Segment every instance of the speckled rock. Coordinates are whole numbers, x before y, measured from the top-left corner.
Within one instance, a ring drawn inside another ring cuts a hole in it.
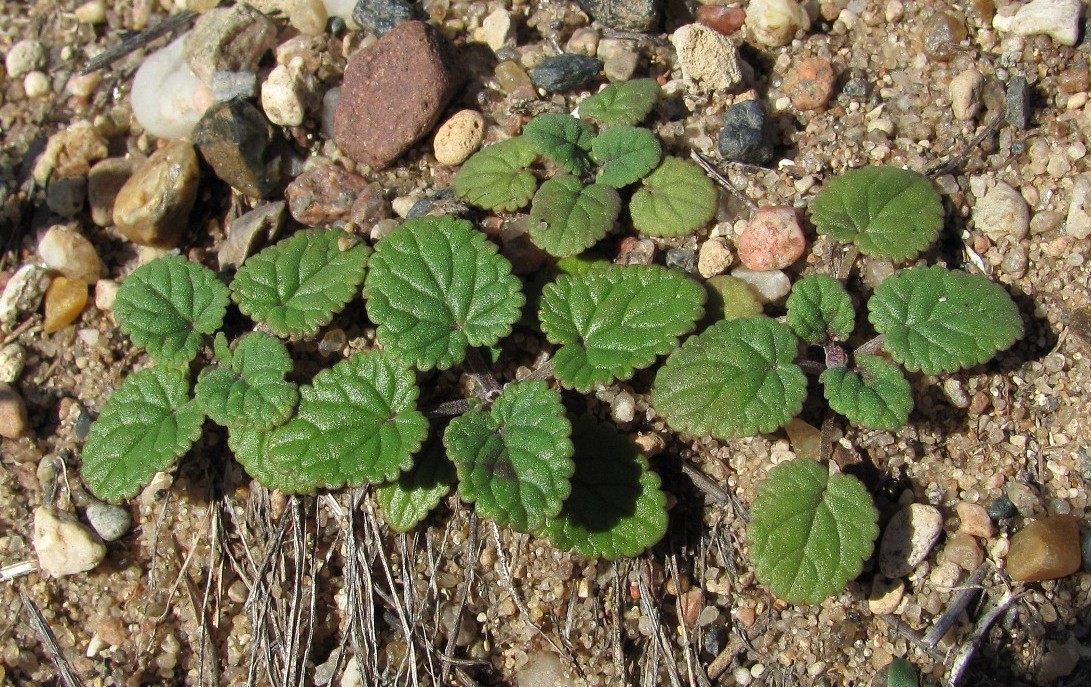
[[[0,382],[10,384],[14,384],[19,378],[25,367],[26,357],[25,348],[18,343],[13,342],[5,346],[0,347]]]
[[[977,568],[984,561],[984,553],[975,538],[967,532],[959,531],[950,536],[947,540],[940,555],[940,559],[954,564],[966,571],[971,571]]]
[[[0,323],[9,328],[21,317],[35,310],[39,307],[50,282],[50,278],[46,269],[36,264],[28,263],[20,267],[8,281],[0,297]]]
[[[746,268],[760,272],[784,269],[800,258],[806,247],[806,242],[800,223],[798,212],[793,207],[775,207],[767,206],[757,210],[736,241],[736,247],[740,260]]]
[[[35,511],[34,521],[33,542],[41,570],[55,577],[62,577],[88,571],[96,567],[103,559],[106,553],[105,545],[97,539],[92,531],[69,514],[55,511],[45,506],[40,506]]]
[[[485,129],[485,121],[481,113],[473,110],[461,110],[450,118],[439,127],[434,138],[433,146],[436,159],[440,164],[449,165],[459,165],[480,147],[483,140]]]
[[[303,58],[295,57],[287,64],[278,65],[271,71],[261,87],[261,101],[262,109],[269,121],[276,125],[293,127],[302,125],[307,115],[317,109],[319,101],[314,77],[305,69]]]
[[[752,0],[746,8],[746,26],[754,38],[760,43],[770,47],[780,47],[788,44],[799,30],[807,30],[810,26],[810,19],[805,9],[795,0]]]
[[[385,35],[398,25],[413,19],[424,19],[423,15],[417,6],[405,0],[358,0],[352,12],[352,20],[365,31],[381,36]]]
[[[820,57],[808,57],[787,75],[783,83],[783,90],[791,100],[794,108],[803,111],[814,110],[823,111],[832,97],[836,76],[832,65],[827,59]]]
[[[346,218],[358,196],[367,187],[368,182],[361,177],[332,164],[321,164],[308,169],[287,185],[285,192],[290,214],[296,221],[309,226],[315,226],[327,224]]]
[[[34,70],[45,67],[48,55],[45,48],[41,42],[33,39],[24,39],[18,41],[10,47],[5,58],[5,66],[8,77],[19,78]]]
[[[917,565],[926,559],[943,531],[943,517],[937,508],[925,504],[913,503],[897,512],[891,519],[883,533],[879,550],[879,567],[883,574],[890,578],[899,578],[909,575]]]
[[[677,52],[679,65],[685,78],[691,79],[706,91],[726,91],[738,87],[743,82],[743,73],[737,48],[733,42],[716,31],[700,23],[694,23],[679,27],[671,36],[671,41]]]
[[[956,512],[960,520],[959,531],[983,539],[988,539],[995,535],[995,528],[985,507],[975,503],[961,502],[956,505]]]
[[[67,277],[93,284],[106,275],[106,268],[92,243],[77,231],[64,226],[59,225],[50,228],[39,242],[37,250],[39,256],[47,267],[56,271]]]
[[[1008,553],[1005,559],[1005,568],[1014,581],[1041,581],[1061,578],[1075,573],[1081,566],[1081,553],[1079,520],[1071,515],[1054,515],[1031,522],[1012,537]]]
[[[662,0],[577,0],[579,6],[601,24],[620,31],[634,31],[639,32],[652,31],[658,27],[662,8]]]
[[[603,64],[598,58],[569,53],[563,53],[558,55],[547,58],[531,71],[530,78],[533,85],[548,94],[567,92],[581,87],[590,81],[602,70]]]
[[[730,247],[725,239],[717,237],[709,239],[702,244],[698,252],[697,267],[698,273],[706,279],[723,273],[732,263],[734,258]]]
[[[130,511],[126,507],[103,503],[92,503],[86,508],[85,515],[90,525],[101,538],[108,543],[122,538],[129,530],[132,522]]]
[[[18,439],[26,434],[28,424],[27,411],[24,400],[18,392],[7,383],[0,382],[0,436],[9,439]]]
[[[791,289],[791,282],[788,276],[782,271],[757,271],[744,267],[738,267],[731,272],[731,276],[746,283],[761,305],[780,302],[787,297]]]
[[[281,178],[280,149],[275,131],[262,112],[249,102],[240,99],[214,105],[202,117],[194,131],[193,139],[203,157],[219,178],[241,193],[250,197],[265,198],[279,189]]]
[[[1091,236],[1091,175],[1078,175],[1074,180],[1066,217],[1064,224],[1064,234],[1078,240],[1082,240]]]
[[[174,247],[187,227],[189,216],[197,196],[200,174],[197,156],[191,144],[185,141],[174,141],[157,151],[136,171],[119,191],[114,204],[113,217],[116,228],[127,239],[137,244],[156,247]]]
[[[203,83],[210,86],[214,72],[254,72],[264,54],[276,46],[277,29],[274,21],[248,4],[240,3],[230,7],[216,8],[201,15],[184,39],[184,56],[189,66]]]
[[[731,106],[726,109],[723,116],[723,126],[719,135],[718,142],[720,152],[726,159],[748,164],[761,165],[765,164],[773,158],[773,148],[769,141],[765,109],[759,101],[749,100]]]
[[[1075,45],[1079,35],[1079,21],[1082,9],[1081,0],[1033,0],[1019,8],[1014,15],[997,14],[993,19],[993,27],[1002,32],[1009,32],[1026,36],[1041,34],[1047,35],[1057,42],[1069,46]]]
[[[335,116],[334,140],[347,155],[374,168],[381,168],[392,162],[432,129],[447,104],[463,83],[466,70],[453,68],[457,61],[453,47],[437,30],[419,21],[408,21],[397,26],[371,47],[356,52],[349,59]]]
[[[1030,211],[1028,205],[1019,192],[1007,183],[999,182],[983,196],[977,200],[972,209],[972,217],[976,228],[990,238],[996,240],[1005,237],[1010,237],[1018,241],[1028,237],[1030,221]]]
[[[89,170],[87,192],[92,221],[98,226],[103,227],[113,224],[113,206],[118,193],[134,172],[144,162],[144,158],[108,158],[97,163]]]
[[[108,155],[108,143],[104,137],[98,133],[90,122],[80,120],[65,129],[52,135],[47,142],[45,149],[36,162],[33,171],[34,180],[44,187],[52,176],[66,177],[79,177],[87,175],[92,165]]]
[[[952,79],[949,85],[949,93],[952,103],[952,111],[956,119],[963,120],[971,120],[977,115],[981,108],[981,93],[985,83],[985,78],[978,70],[971,68],[960,73]]]
[[[1008,81],[1005,91],[1005,120],[1015,129],[1023,130],[1028,127],[1030,118],[1030,91],[1025,75],[1015,75]]]

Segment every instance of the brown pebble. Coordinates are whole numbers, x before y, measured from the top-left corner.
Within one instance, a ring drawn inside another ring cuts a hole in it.
[[[355,202],[368,185],[366,180],[335,165],[323,164],[310,168],[297,177],[287,186],[285,193],[291,216],[300,223],[310,226],[323,225],[347,218]]]
[[[200,172],[196,152],[190,143],[180,140],[171,142],[153,154],[123,185],[114,201],[113,220],[119,232],[132,242],[142,245],[167,248],[175,246],[188,225],[189,215],[196,199],[200,178]]]
[[[924,48],[926,53],[935,60],[946,61],[952,58],[959,50],[959,45],[967,36],[967,30],[960,20],[949,14],[942,12],[937,12],[929,18],[924,27]]]
[[[27,413],[25,402],[16,390],[6,383],[0,382],[0,436],[10,439],[16,439],[26,434],[27,424]]]
[[[1006,570],[1014,581],[1041,581],[1061,578],[1073,574],[1080,568],[1081,560],[1079,520],[1072,515],[1055,515],[1036,520],[1023,528],[1012,537],[1008,553],[1005,559]]]
[[[86,282],[61,276],[54,279],[47,290],[45,296],[45,311],[43,329],[46,334],[51,334],[67,326],[76,320],[85,308],[88,298],[88,286]]]
[[[696,14],[698,21],[725,36],[730,36],[737,32],[745,22],[746,12],[740,8],[730,8],[712,5],[703,5],[698,8]]]
[[[116,198],[120,190],[144,160],[131,158],[109,158],[96,163],[89,172],[87,191],[92,220],[97,226],[104,227],[113,224],[113,209]]]
[[[836,77],[832,64],[826,59],[819,57],[811,57],[802,61],[784,80],[783,89],[792,101],[792,105],[798,110],[824,110],[832,95]]]
[[[941,559],[948,561],[967,571],[971,571],[977,568],[983,561],[984,553],[974,537],[962,530],[954,534],[947,540],[941,555]]]
[[[799,259],[806,247],[806,241],[801,228],[797,211],[791,207],[776,206],[759,208],[736,241],[736,248],[741,262],[749,269],[756,271],[768,271],[784,269]]]
[[[1057,78],[1057,86],[1060,91],[1067,94],[1074,94],[1088,91],[1091,79],[1086,61],[1080,60],[1060,73]]]
[[[960,502],[955,508],[960,520],[959,531],[983,539],[988,539],[995,535],[995,527],[988,515],[986,508],[976,503]]]

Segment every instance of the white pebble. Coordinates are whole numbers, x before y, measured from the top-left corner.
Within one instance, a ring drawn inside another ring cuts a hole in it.
[[[927,558],[943,530],[943,517],[937,508],[926,504],[912,503],[896,513],[891,519],[883,533],[879,551],[879,568],[885,576],[892,579],[900,578],[910,574],[917,565]]]
[[[296,57],[287,65],[280,65],[273,69],[263,84],[261,90],[261,104],[266,115],[273,124],[284,126],[298,126],[302,124],[314,96],[313,91],[314,87],[313,80],[303,69],[303,59]]]
[[[149,133],[160,138],[175,139],[187,138],[212,100],[199,79],[186,62],[183,54],[185,34],[170,44],[146,57],[138,69],[134,78],[130,98],[134,116],[143,128]]]
[[[952,103],[952,111],[956,119],[963,120],[972,120],[977,114],[981,106],[981,91],[985,83],[985,77],[977,70],[972,68],[962,72],[952,79],[949,85],[949,93]]]
[[[702,24],[695,23],[682,26],[673,33],[670,40],[677,52],[679,65],[685,77],[696,82],[707,91],[731,90],[743,82],[743,76],[740,58],[735,45],[730,39]]]
[[[8,384],[12,384],[16,382],[20,376],[25,366],[26,353],[24,348],[19,343],[12,343],[0,349],[0,382]]]
[[[116,281],[109,279],[100,279],[95,286],[95,290],[94,295],[96,308],[104,312],[111,312],[113,307],[119,285]]]
[[[990,238],[994,240],[1007,236],[1017,240],[1023,240],[1029,232],[1030,212],[1027,203],[1016,189],[1004,182],[998,182],[986,195],[975,203],[972,212],[972,216],[976,228]]]
[[[505,8],[498,8],[483,19],[479,35],[481,40],[487,44],[494,52],[502,49],[513,36],[513,25],[510,14]]]
[[[632,422],[635,412],[635,403],[631,394],[623,391],[616,395],[611,405],[611,409],[612,417],[615,422],[622,423]]]
[[[39,560],[39,568],[57,578],[87,571],[96,567],[105,557],[106,549],[103,543],[99,541],[91,530],[67,513],[55,512],[49,508],[42,506],[35,510],[33,541]]]
[[[17,78],[22,77],[31,71],[43,68],[46,64],[46,51],[40,42],[30,39],[26,39],[17,42],[10,48],[5,60],[5,67],[9,77]]]
[[[769,271],[756,271],[743,267],[739,267],[732,271],[731,275],[750,286],[755,295],[762,304],[774,303],[786,297],[791,289],[791,281],[785,273],[779,270]]]
[[[106,21],[106,5],[105,0],[89,0],[76,8],[74,12],[77,21],[87,24],[99,24]]]
[[[0,298],[0,322],[5,326],[12,326],[21,314],[37,310],[40,305],[50,281],[47,271],[43,267],[33,264],[27,264],[22,267],[9,279]]]
[[[47,231],[38,244],[38,254],[47,267],[71,279],[76,279],[92,284],[105,275],[106,270],[94,246],[81,233],[58,224]]]
[[[758,42],[771,47],[780,47],[788,44],[799,30],[807,30],[810,26],[810,19],[805,9],[795,0],[752,0],[747,7],[745,25]]]
[[[51,89],[51,82],[49,77],[41,71],[33,71],[25,75],[24,80],[24,89],[27,97],[32,98],[44,97],[50,93]]]
[[[1074,181],[1066,219],[1064,226],[1064,230],[1067,235],[1080,241],[1091,235],[1091,175],[1079,175]]]
[[[1008,16],[998,13],[993,19],[993,27],[1002,32],[1008,32],[1023,36],[1042,34],[1049,36],[1059,43],[1070,46],[1075,45],[1079,34],[1079,20],[1082,9],[1081,0],[1033,0],[1019,8],[1015,14]]]

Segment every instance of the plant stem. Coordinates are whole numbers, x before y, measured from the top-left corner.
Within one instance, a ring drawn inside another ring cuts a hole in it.
[[[751,214],[755,213],[758,208],[756,204],[738,189],[709,162],[709,160],[693,149],[691,156],[711,178],[731,193],[746,206]]]
[[[840,255],[840,261],[834,277],[843,284],[848,278],[859,254],[859,250],[855,243],[848,245],[847,249]]]
[[[498,397],[502,389],[488,365],[477,348],[468,348],[464,361],[466,373],[474,380],[474,395],[489,404]]]
[[[854,355],[873,355],[879,352],[882,348],[885,342],[885,335],[878,335],[860,346],[854,351]]]

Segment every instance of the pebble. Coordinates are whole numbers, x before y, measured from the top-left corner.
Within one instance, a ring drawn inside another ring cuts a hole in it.
[[[212,168],[216,176],[244,195],[256,198],[268,197],[278,190],[281,182],[281,173],[276,134],[271,124],[257,107],[244,100],[238,99],[215,105],[206,112],[194,130],[193,139],[203,158]]]
[[[875,615],[884,615],[893,614],[897,609],[904,595],[905,589],[905,582],[900,579],[889,579],[877,574],[872,581],[871,591],[868,598],[868,608]]]
[[[995,527],[986,508],[978,504],[969,502],[961,502],[956,505],[956,512],[960,520],[959,531],[980,539],[989,539],[995,535]]]
[[[1083,569],[1086,572],[1091,573],[1091,527],[1086,527],[1081,538],[1081,550]]]
[[[104,227],[113,224],[113,206],[118,193],[125,183],[144,160],[131,158],[108,158],[97,163],[90,169],[87,179],[87,197],[92,221],[98,226]]]
[[[751,34],[759,43],[771,47],[781,47],[788,44],[799,30],[805,31],[810,28],[810,19],[806,9],[794,0],[752,0],[747,7],[745,24]]]
[[[1069,94],[1086,93],[1091,86],[1091,73],[1089,73],[1088,64],[1085,60],[1079,60],[1074,64],[1061,72],[1057,78],[1057,85],[1059,90],[1063,93]]]
[[[645,32],[654,30],[658,27],[662,10],[662,0],[577,0],[577,4],[592,17],[600,23],[610,28],[620,31]]]
[[[88,286],[86,282],[59,276],[52,281],[45,295],[43,331],[47,334],[54,333],[66,327],[78,318],[86,306],[88,299]]]
[[[54,577],[61,577],[88,571],[94,568],[104,559],[106,552],[105,545],[97,539],[92,531],[69,514],[57,511],[42,505],[35,510],[34,519],[33,544],[39,560],[39,568]]]
[[[747,284],[753,292],[759,303],[764,304],[776,303],[787,297],[791,289],[791,282],[788,276],[780,271],[757,271],[744,267],[739,267],[732,271],[731,275]]]
[[[618,254],[615,260],[615,264],[624,265],[649,265],[653,262],[656,248],[654,242],[649,239],[641,239],[630,236],[622,239],[618,245]]]
[[[799,418],[793,418],[783,428],[789,440],[791,449],[797,458],[816,461],[820,459],[822,436],[821,430]]]
[[[806,247],[806,240],[803,234],[798,213],[794,208],[785,206],[771,206],[758,209],[736,240],[736,248],[741,262],[749,269],[759,272],[784,269],[798,260],[802,255]]]
[[[38,255],[49,269],[54,270],[71,279],[76,279],[93,284],[106,275],[106,268],[92,243],[76,230],[59,225],[50,228],[43,236],[37,247]]]
[[[86,197],[87,181],[86,177],[52,177],[46,189],[46,206],[54,213],[63,217],[73,217],[83,209],[84,201]]]
[[[973,571],[984,561],[984,554],[976,539],[970,534],[960,530],[949,537],[940,555],[940,559],[953,563],[965,571]]]
[[[1018,512],[1014,504],[1006,494],[998,497],[992,500],[986,509],[989,516],[992,520],[997,521],[1014,517]]]
[[[91,165],[108,156],[108,142],[94,127],[90,122],[81,120],[75,122],[65,129],[51,136],[42,155],[36,160],[33,171],[33,178],[38,185],[45,186],[54,177],[80,177],[88,175]]]
[[[514,39],[514,28],[510,12],[502,7],[494,10],[482,20],[478,36],[485,43],[495,52],[504,48],[508,43]]]
[[[1081,544],[1078,518],[1070,515],[1054,515],[1034,521],[1015,534],[1011,539],[1009,550],[1005,560],[1005,568],[1012,579],[1019,581],[1041,581],[1061,578],[1075,573],[1081,566]]]
[[[109,542],[113,542],[123,537],[130,530],[132,521],[129,509],[125,507],[104,503],[91,503],[84,512],[88,522],[102,540]]]
[[[815,110],[820,111],[824,110],[832,96],[836,78],[832,64],[827,59],[820,57],[810,57],[803,60],[785,79],[782,87],[796,109],[803,111]]]
[[[23,39],[12,45],[5,58],[5,67],[8,76],[12,78],[20,78],[32,71],[40,69],[46,66],[47,54],[45,48],[39,41],[31,39]]]
[[[188,225],[189,215],[196,199],[200,177],[200,171],[196,154],[191,144],[185,141],[173,141],[151,155],[145,163],[138,168],[119,191],[114,203],[113,218],[117,230],[127,239],[139,245],[168,248],[175,246]]]
[[[361,191],[354,202],[349,214],[348,220],[365,229],[372,227],[379,222],[392,216],[391,204],[386,201],[382,185],[375,183],[371,183]]]
[[[113,306],[119,286],[119,283],[111,279],[100,279],[95,286],[94,302],[96,307],[100,310],[107,313],[112,312]]]
[[[28,98],[37,98],[47,96],[51,91],[51,80],[47,75],[40,71],[32,71],[25,75],[24,80],[24,89],[25,93]]]
[[[707,280],[708,298],[706,305],[706,316],[711,321],[728,320],[759,315],[763,310],[763,304],[753,289],[746,281],[730,275],[717,275]]]
[[[1023,130],[1028,127],[1030,115],[1030,92],[1026,78],[1021,75],[1016,75],[1009,80],[1005,92],[1005,120],[1014,128]]]
[[[215,8],[200,15],[191,30],[184,37],[184,58],[195,75],[207,86],[211,86],[212,76],[215,72],[256,72],[262,57],[276,47],[277,27],[273,20],[248,4],[240,3],[229,7]]]
[[[46,269],[36,264],[28,263],[19,268],[12,277],[8,280],[0,297],[0,322],[6,327],[13,325],[20,316],[38,309],[44,295],[50,283],[50,279]]]
[[[710,238],[701,245],[698,253],[697,266],[698,273],[706,279],[724,273],[732,263],[734,259],[731,249],[726,240],[722,238]]]
[[[316,36],[324,34],[329,17],[327,9],[322,0],[294,0],[289,17],[289,24],[303,35]]]
[[[459,68],[454,49],[438,30],[420,21],[408,21],[397,26],[371,47],[357,51],[349,59],[335,116],[334,140],[348,156],[373,168],[381,168],[397,159],[414,143],[430,131],[465,79],[465,70]]]
[[[213,102],[220,103],[239,98],[250,99],[257,95],[257,74],[253,72],[215,72],[212,77],[212,82],[210,88]]]
[[[622,391],[615,396],[611,404],[611,415],[613,420],[618,423],[625,423],[632,422],[635,414],[635,401],[630,393]]]
[[[978,70],[971,68],[960,73],[949,83],[949,93],[952,103],[952,111],[956,119],[963,120],[972,120],[977,115],[981,108],[981,93],[985,83],[985,78]]]
[[[211,101],[200,79],[184,60],[184,36],[144,58],[135,74],[130,95],[130,101],[134,117],[144,130],[154,136],[166,139],[187,138]]]
[[[960,52],[960,43],[967,38],[967,31],[961,20],[945,12],[936,12],[925,22],[923,40],[925,52],[936,61],[947,61]]]
[[[1064,233],[1068,236],[1081,241],[1091,236],[1091,175],[1077,175],[1074,180],[1069,204],[1064,224]]]
[[[440,164],[449,165],[459,165],[478,149],[483,141],[485,130],[485,119],[479,112],[466,109],[458,112],[441,125],[438,129],[434,138],[433,147],[436,159]]]
[[[94,25],[103,23],[107,20],[106,5],[105,0],[90,0],[78,6],[74,11],[74,15],[77,20],[82,23]]]
[[[879,566],[883,574],[890,578],[900,578],[909,575],[918,564],[925,560],[942,533],[943,519],[938,509],[926,504],[913,503],[895,513],[883,533],[879,551]]]
[[[285,195],[291,216],[297,221],[308,226],[326,225],[346,218],[358,196],[369,185],[366,180],[339,167],[331,164],[320,164],[309,168],[290,183],[285,190]]]
[[[383,36],[400,24],[411,20],[423,18],[410,2],[406,0],[358,0],[352,12],[352,20],[364,30],[378,36]]]
[[[567,673],[559,656],[555,653],[544,650],[537,650],[528,654],[526,664],[515,674],[515,684],[519,687],[566,687],[572,684],[572,679]]]
[[[1011,481],[1005,484],[1004,490],[1005,494],[1013,504],[1020,515],[1024,517],[1031,517],[1037,514],[1041,507],[1041,502],[1037,493],[1029,486],[1019,482]]]
[[[603,62],[597,58],[579,54],[565,53],[547,58],[531,71],[530,78],[532,85],[548,94],[567,92],[582,87],[590,81],[602,70]]]
[[[238,267],[251,253],[257,244],[263,242],[272,242],[280,232],[287,217],[287,203],[281,200],[261,205],[231,221],[227,226],[226,236],[217,253],[218,263],[221,270]]]
[[[972,209],[972,218],[977,229],[994,241],[1007,236],[1019,242],[1026,238],[1029,232],[1030,220],[1030,209],[1022,196],[1015,188],[1004,182],[999,182],[983,196],[977,200]]]
[[[610,82],[625,82],[631,80],[640,62],[640,54],[635,50],[623,50],[603,58],[603,73]],[[603,39],[603,44],[609,44],[614,39]]]
[[[1014,15],[1007,16],[999,14],[993,17],[992,26],[997,30],[1025,36],[1042,34],[1050,36],[1053,40],[1063,45],[1074,46],[1079,35],[1079,21],[1082,9],[1081,0],[1032,0],[1020,7]]]
[[[581,54],[592,56],[596,55],[600,38],[598,32],[592,28],[587,27],[583,27],[575,30],[570,38],[565,44],[565,52]]]
[[[743,72],[737,48],[732,41],[716,31],[700,23],[682,25],[672,35],[670,39],[677,52],[678,63],[684,77],[695,82],[705,91],[728,91],[737,87],[743,82]]]
[[[75,74],[69,77],[65,85],[65,90],[69,93],[79,98],[90,98],[104,79],[103,73],[97,71],[83,75]]]
[[[719,150],[724,159],[755,165],[764,165],[773,158],[773,148],[769,141],[765,108],[756,100],[749,100],[731,106],[726,109],[723,116],[723,124],[718,140]]]
[[[271,71],[261,87],[261,106],[267,118],[275,125],[292,127],[302,125],[307,114],[317,108],[319,102],[314,77],[305,70],[303,57],[295,57],[287,64],[278,65]]]
[[[1046,648],[1036,675],[1037,684],[1043,685],[1053,683],[1061,678],[1067,677],[1073,673],[1079,664],[1084,652],[1084,646],[1074,634],[1068,634],[1066,642],[1054,641],[1045,641]],[[1078,682],[1084,682],[1081,678]]]
[[[27,409],[24,401],[20,394],[6,382],[0,382],[0,436],[9,439],[18,439],[26,434],[28,425]]]
[[[26,356],[25,349],[19,344],[14,342],[0,348],[0,382],[11,384],[15,383],[19,378],[25,366]]]
[[[696,258],[694,249],[686,247],[668,249],[664,257],[665,267],[686,273],[692,273],[695,269]]]
[[[744,25],[746,17],[745,11],[737,7],[726,7],[715,5],[702,5],[697,8],[696,15],[698,21],[721,34],[725,36],[730,36],[736,33]]]

